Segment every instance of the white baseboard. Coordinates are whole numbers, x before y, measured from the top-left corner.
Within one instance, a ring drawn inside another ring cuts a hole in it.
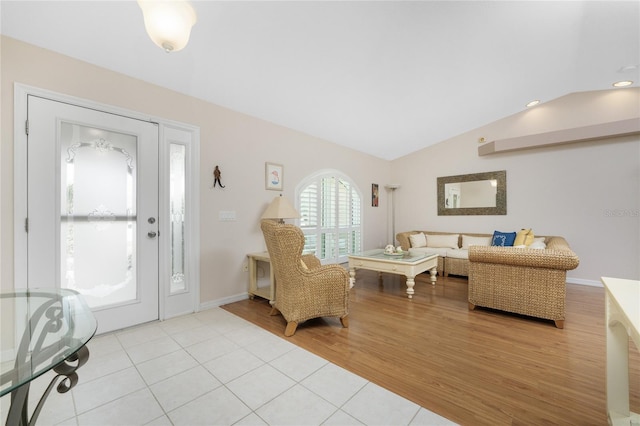
[[[599,287],[603,287],[603,284],[599,281],[590,280],[575,278],[567,278],[566,282],[572,284],[584,285],[589,286]]]
[[[162,321],[187,315],[194,313],[194,311],[192,310],[186,310],[188,311],[173,313],[173,314],[169,316],[165,316],[165,317]]]
[[[209,309],[221,306],[227,304],[247,299],[249,297],[248,293],[243,293],[236,295],[232,296],[214,300],[203,303],[201,303],[199,309],[200,311]]]

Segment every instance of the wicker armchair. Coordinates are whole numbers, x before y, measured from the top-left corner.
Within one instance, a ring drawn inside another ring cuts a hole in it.
[[[322,266],[319,260],[313,255],[301,255],[304,244],[304,236],[301,230],[294,225],[282,224],[269,220],[262,220],[261,225],[276,281],[276,296],[271,315],[281,313],[287,322],[284,335],[288,337],[294,334],[298,324],[312,318],[323,317],[339,317],[343,327],[348,328],[348,318],[349,276],[346,270],[338,265],[328,265]]]
[[[469,309],[473,310],[476,306],[486,307],[519,314],[552,320],[558,328],[564,328],[566,287],[566,271],[574,269],[579,265],[579,257],[571,250],[564,237],[546,237],[547,248],[543,250],[496,247],[470,246],[469,251],[469,286],[468,295]]]

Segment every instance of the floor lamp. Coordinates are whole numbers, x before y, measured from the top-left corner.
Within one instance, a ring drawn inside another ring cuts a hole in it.
[[[386,189],[391,191],[391,195],[392,217],[392,239],[391,237],[392,242],[391,244],[395,246],[395,237],[396,239],[395,232],[395,196],[394,194],[396,189],[400,188],[400,185],[396,184],[389,184],[384,186]]]

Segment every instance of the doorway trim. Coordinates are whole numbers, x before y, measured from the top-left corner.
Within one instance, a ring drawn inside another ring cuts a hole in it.
[[[200,285],[199,194],[199,168],[200,130],[197,126],[152,116],[138,112],[19,83],[14,83],[14,161],[13,165],[14,193],[14,288],[27,288],[27,244],[26,219],[28,214],[27,195],[28,184],[27,179],[27,97],[31,95],[94,110],[158,124],[159,132],[160,164],[159,169],[159,217],[164,218],[161,223],[168,223],[166,219],[168,210],[168,167],[165,167],[163,159],[167,158],[165,151],[170,143],[166,135],[167,128],[189,133],[189,147],[187,159],[187,197],[188,209],[187,218],[189,225],[186,231],[187,249],[190,254],[185,266],[190,278],[190,286],[193,290],[191,312],[198,312],[200,303]],[[159,236],[159,319],[163,320],[189,312],[175,312],[168,308],[170,294],[168,289],[169,277],[163,276],[170,261],[166,255],[170,242],[168,232],[162,232]]]

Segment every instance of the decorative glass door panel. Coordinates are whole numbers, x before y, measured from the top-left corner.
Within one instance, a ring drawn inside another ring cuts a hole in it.
[[[185,272],[185,228],[186,188],[186,146],[179,144],[171,143],[169,148],[170,152],[170,198],[171,266],[170,294],[175,294],[186,290]]]
[[[72,289],[83,295],[98,321],[98,334],[157,319],[159,315],[158,173],[159,141],[158,125],[152,123],[28,95],[29,134],[27,151],[28,177],[27,200],[28,207],[27,262],[28,287],[52,287]]]
[[[136,212],[137,136],[109,131],[63,121],[60,125],[61,218],[60,225],[61,259],[61,287],[75,290],[84,295],[89,306],[93,309],[137,300]]]

